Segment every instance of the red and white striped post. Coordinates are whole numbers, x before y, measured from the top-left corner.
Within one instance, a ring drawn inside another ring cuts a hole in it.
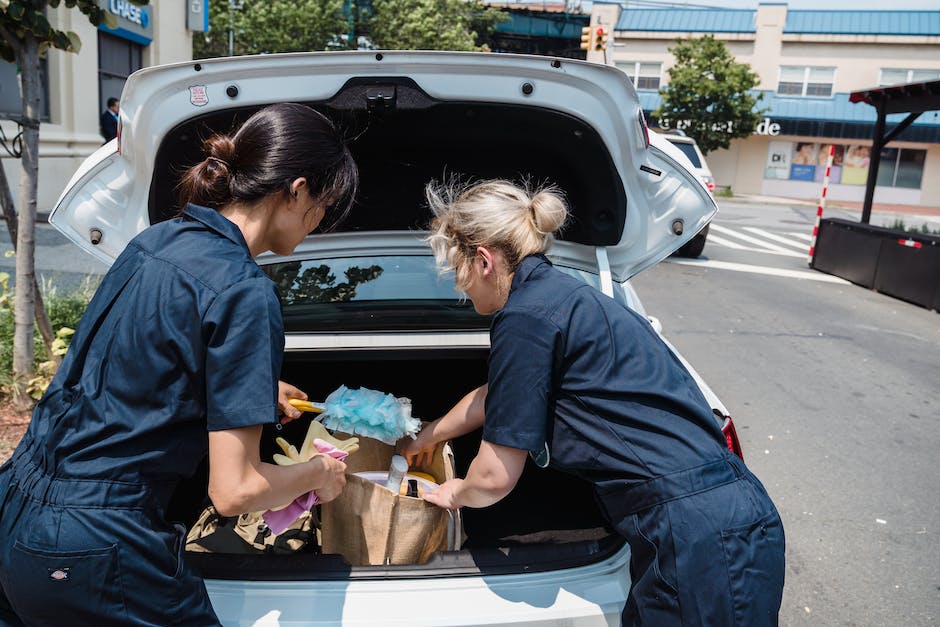
[[[816,219],[812,234],[812,238],[808,254],[808,263],[812,263],[815,251],[816,242],[821,219],[825,205],[827,192],[834,155],[835,145],[830,143],[826,169],[821,194],[818,206]]]

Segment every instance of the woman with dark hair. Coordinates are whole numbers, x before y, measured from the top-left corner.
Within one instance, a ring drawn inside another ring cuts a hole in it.
[[[260,462],[259,445],[263,425],[299,416],[287,399],[306,395],[279,379],[284,339],[280,305],[274,285],[253,260],[266,250],[288,255],[313,229],[335,223],[347,213],[357,189],[358,171],[347,147],[330,121],[307,106],[283,103],[257,111],[232,135],[215,135],[204,142],[206,158],[186,171],[179,186],[182,215],[146,229],[130,242],[106,275],[84,315],[58,373],[35,410],[28,431],[9,462],[0,469],[0,623],[103,625],[218,625],[202,581],[181,558],[186,530],[166,520],[167,503],[179,481],[192,475],[207,453],[209,462],[208,493],[220,515],[234,515],[273,508],[313,490],[323,503],[336,497],[345,485],[344,464],[325,454],[289,467]]]

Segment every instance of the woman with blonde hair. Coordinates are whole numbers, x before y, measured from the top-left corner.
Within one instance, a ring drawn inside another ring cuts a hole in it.
[[[709,406],[690,374],[645,319],[583,282],[554,268],[544,254],[568,215],[564,199],[557,189],[520,187],[503,180],[468,185],[428,185],[427,196],[434,215],[429,243],[441,268],[455,272],[457,288],[467,294],[480,314],[492,314],[487,384],[472,391],[401,449],[410,462],[430,454],[436,444],[483,427],[482,443],[464,478],[448,481],[423,498],[444,508],[488,507],[506,496],[516,485],[530,453],[537,464],[572,473],[591,482],[610,525],[628,541],[631,549],[631,590],[621,618],[624,625],[775,624],[780,606],[784,575],[784,540],[782,522],[765,489],[738,457],[731,454]]]

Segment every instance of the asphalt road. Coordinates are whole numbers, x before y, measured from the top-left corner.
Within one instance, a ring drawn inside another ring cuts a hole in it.
[[[761,478],[781,512],[787,537],[787,580],[780,619],[782,625],[937,625],[940,621],[940,421],[940,314],[809,270],[805,256],[816,208],[726,204],[713,223],[703,258],[692,264],[665,262],[635,278],[634,284],[650,314],[660,317],[665,333],[719,395],[735,419],[749,467]]]

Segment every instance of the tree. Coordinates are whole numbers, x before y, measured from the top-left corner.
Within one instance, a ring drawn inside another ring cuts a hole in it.
[[[243,0],[236,4],[229,0],[209,0],[209,32],[193,36],[193,54],[195,59],[229,56],[229,31],[233,30],[232,42],[234,55],[343,49],[347,47],[346,37],[350,29],[349,21],[344,12],[345,0]]]
[[[497,9],[484,6],[479,0],[373,0],[369,23],[369,38],[375,47],[383,49],[432,50],[486,50],[485,42],[500,22],[508,18],[507,14]]]
[[[677,41],[677,45],[670,50],[677,62],[668,72],[670,82],[659,91],[663,102],[653,115],[658,118],[662,128],[678,128],[694,139],[704,153],[729,146],[732,139],[750,136],[767,109],[756,109],[763,95],[750,92],[759,84],[759,78],[746,63],[736,63],[724,43],[709,35]]]
[[[17,121],[23,129],[22,136],[21,172],[16,237],[16,285],[14,309],[14,328],[13,393],[15,405],[20,409],[27,409],[32,402],[25,392],[27,382],[32,376],[34,367],[33,322],[36,310],[35,287],[35,226],[37,203],[41,81],[40,76],[40,59],[52,48],[77,53],[81,45],[79,37],[73,32],[60,30],[52,26],[46,16],[47,10],[58,8],[62,0],[0,0],[0,57],[9,62],[15,62],[19,68],[22,91],[22,117]],[[116,18],[102,9],[94,0],[64,0],[65,7],[69,9],[78,8],[96,26],[104,22],[111,27],[117,27]],[[138,5],[145,5],[149,0],[129,0]]]

